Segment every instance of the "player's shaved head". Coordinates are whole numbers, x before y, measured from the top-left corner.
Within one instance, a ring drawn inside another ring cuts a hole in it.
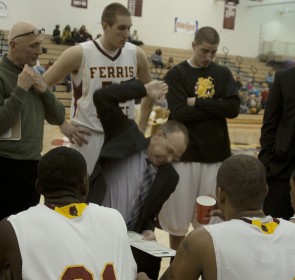
[[[219,169],[217,176],[217,186],[224,190],[227,195],[229,200],[234,208],[238,210],[254,210],[261,209],[267,192],[266,176],[264,167],[260,161],[252,156],[248,155],[241,154],[237,155],[234,155],[228,158],[224,161]]]
[[[51,150],[43,156],[39,162],[38,167],[38,180],[44,195],[47,197],[55,196],[58,194],[67,192],[72,193],[83,183],[87,177],[87,167],[86,162],[83,156],[77,151],[71,148],[64,147],[58,147]]]

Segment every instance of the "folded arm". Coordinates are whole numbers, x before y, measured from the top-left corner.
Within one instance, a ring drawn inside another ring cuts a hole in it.
[[[181,80],[181,76],[176,69],[172,69],[170,73],[167,74],[166,81],[169,86],[169,90],[167,97],[170,111],[172,118],[186,124],[192,123],[208,119],[219,118],[235,118],[239,113],[239,108],[240,102],[236,86],[235,87],[234,81],[230,75],[228,77],[228,81],[224,81],[224,86],[219,93],[210,98],[199,98],[193,93],[188,93],[187,85],[183,85],[183,81]]]

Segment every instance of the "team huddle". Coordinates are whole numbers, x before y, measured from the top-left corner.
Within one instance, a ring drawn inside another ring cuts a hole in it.
[[[262,135],[262,149],[258,159],[248,155],[232,155],[226,119],[239,116],[240,100],[236,83],[229,68],[214,62],[220,41],[219,34],[213,27],[205,26],[196,31],[192,46],[192,56],[171,68],[163,81],[152,80],[148,58],[141,47],[128,42],[132,20],[129,10],[117,2],[105,7],[101,19],[103,34],[100,38],[77,44],[66,49],[57,60],[42,76],[32,69],[41,54],[44,30],[29,22],[20,21],[11,28],[8,38],[9,50],[0,63],[0,162],[4,184],[0,191],[1,210],[0,215],[0,279],[102,279],[143,280],[158,279],[162,260],[130,245],[127,231],[134,231],[143,235],[145,240],[156,240],[155,228],[159,227],[169,233],[170,247],[176,250],[176,255],[161,279],[198,279],[202,277],[207,280],[238,279],[293,279],[295,275],[295,242],[295,226],[292,219],[295,203],[295,158],[292,153],[286,159],[275,154],[274,114],[278,114],[276,105],[271,105],[266,109]],[[71,141],[71,147],[56,147],[41,157],[44,122],[60,126],[61,132]],[[145,133],[152,107],[167,97],[170,118],[147,139]],[[70,120],[66,120],[64,107],[49,89],[70,74],[72,78],[72,97]],[[206,225],[197,224],[195,216],[196,197],[209,194],[215,197],[218,205],[210,214],[210,223]],[[295,74],[295,67],[277,73],[270,101],[280,101],[276,94],[289,96],[290,92],[284,93],[280,83]],[[14,140],[11,132],[18,118],[21,125],[21,138]],[[135,122],[135,100],[141,100],[139,122]],[[195,229],[187,235],[191,224]],[[294,139],[294,129],[288,131]],[[44,202],[39,202],[42,195]]]

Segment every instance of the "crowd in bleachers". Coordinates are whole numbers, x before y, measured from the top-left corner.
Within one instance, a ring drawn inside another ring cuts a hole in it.
[[[60,29],[60,25],[56,25],[54,30],[53,30],[51,39],[57,44],[74,45],[78,43],[81,43],[90,40],[92,40],[92,36],[87,30],[85,25],[82,25],[79,29],[75,28],[71,29],[70,25],[66,25],[61,33],[59,27]]]
[[[240,109],[240,113],[247,114],[247,113],[254,114],[258,114],[261,110],[266,108],[269,94],[269,91],[272,85],[273,81],[273,72],[270,70],[265,78],[265,82],[261,85],[264,87],[259,89],[253,86],[251,79],[246,82],[245,84],[241,81],[239,76],[236,77],[236,83],[239,90],[240,100],[241,100]]]

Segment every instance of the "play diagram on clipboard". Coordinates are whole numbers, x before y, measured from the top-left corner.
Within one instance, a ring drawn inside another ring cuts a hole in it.
[[[155,241],[143,240],[143,236],[142,235],[132,231],[128,231],[128,234],[131,246],[132,246],[145,252],[156,257],[171,257],[175,256],[176,252],[176,251],[170,248],[164,246],[160,244]]]

